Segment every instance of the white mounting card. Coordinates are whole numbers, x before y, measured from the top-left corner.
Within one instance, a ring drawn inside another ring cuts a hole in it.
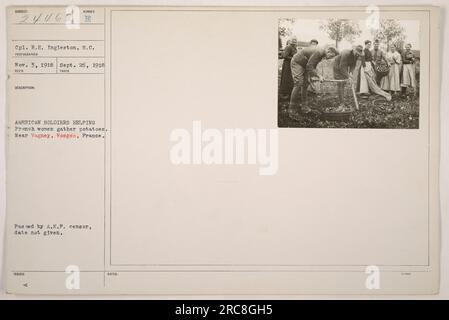
[[[9,293],[24,294],[435,294],[439,289],[439,168],[440,9],[435,7],[283,7],[188,7],[16,6],[8,8],[7,155],[6,287]]]

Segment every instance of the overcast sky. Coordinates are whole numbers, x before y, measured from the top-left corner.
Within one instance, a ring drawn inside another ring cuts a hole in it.
[[[297,36],[298,41],[309,41],[314,38],[318,40],[320,45],[329,44],[335,44],[335,41],[330,39],[327,34],[319,29],[320,21],[322,20],[315,20],[297,19],[293,26],[293,34]],[[419,49],[419,20],[400,20],[398,21],[404,28],[406,37],[405,42],[408,42],[412,44],[413,49]],[[360,36],[355,39],[354,44],[363,44],[366,39],[373,40],[370,30],[366,25],[364,20],[359,20],[359,26],[362,32]],[[342,40],[339,44],[339,49],[351,48],[352,44],[345,40]]]

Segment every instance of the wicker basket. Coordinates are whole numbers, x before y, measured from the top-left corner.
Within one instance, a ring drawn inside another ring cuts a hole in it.
[[[388,75],[390,68],[386,63],[380,63],[376,65],[375,66],[375,70],[378,75],[382,77]]]

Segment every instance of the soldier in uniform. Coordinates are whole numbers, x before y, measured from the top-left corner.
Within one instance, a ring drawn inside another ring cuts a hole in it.
[[[298,111],[305,113],[309,112],[310,108],[305,105],[307,98],[307,88],[309,83],[314,83],[311,78],[318,78],[318,80],[323,80],[317,74],[316,67],[321,60],[333,58],[337,53],[336,49],[332,47],[320,48],[315,44],[319,43],[315,40],[312,40],[310,46],[301,50],[292,58],[291,65],[294,86],[292,92],[289,107],[289,114],[294,117],[298,115]],[[313,84],[312,85],[313,90]]]
[[[374,41],[374,47],[372,51],[371,52],[372,60],[374,67],[379,66],[377,65],[384,64],[389,65],[389,64],[386,58],[385,52],[379,48],[379,40],[377,39],[375,40]],[[376,82],[379,86],[382,78],[382,75],[381,75],[376,72]]]
[[[359,45],[352,49],[348,49],[344,50],[335,58],[333,68],[334,78],[338,80],[346,80],[352,85],[352,81],[350,75],[354,70],[358,57],[363,55],[363,46]],[[338,94],[340,104],[336,111],[344,108],[344,96],[345,82],[340,82],[337,84]]]

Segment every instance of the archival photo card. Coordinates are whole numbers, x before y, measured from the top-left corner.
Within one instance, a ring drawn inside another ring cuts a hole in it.
[[[366,128],[411,129],[419,128],[420,102],[420,24],[419,20],[381,19],[377,21],[335,18],[323,19],[304,19],[287,18],[279,20],[278,57],[279,72],[278,105],[278,127],[309,128]]]
[[[386,294],[433,294],[439,291],[439,169],[440,9],[430,7],[279,7],[18,6],[8,8],[7,155],[6,289],[11,294],[114,294],[195,295]]]

